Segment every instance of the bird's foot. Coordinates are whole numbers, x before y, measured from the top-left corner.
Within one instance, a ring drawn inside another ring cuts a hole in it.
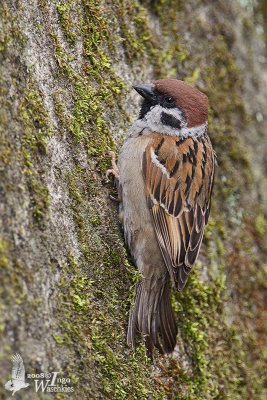
[[[108,179],[109,174],[113,174],[118,181],[119,179],[119,171],[118,167],[116,163],[116,157],[114,152],[113,151],[109,151],[107,152],[111,157],[111,164],[112,168],[107,170],[106,172],[106,176]]]
[[[114,152],[113,151],[109,151],[107,152],[111,157],[111,164],[112,168],[107,170],[106,172],[106,176],[108,179],[109,175],[109,174],[113,174],[115,178],[115,182],[117,187],[118,192],[119,190],[119,171],[118,167],[116,163],[116,157]],[[110,199],[117,202],[121,202],[122,201],[120,196],[117,198],[113,196],[110,195]]]
[[[122,201],[121,197],[115,197],[111,195],[109,196],[112,201],[120,203]]]

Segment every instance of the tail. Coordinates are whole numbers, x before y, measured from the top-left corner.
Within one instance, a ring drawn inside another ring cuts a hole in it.
[[[136,336],[139,332],[145,335],[145,343],[148,355],[151,357],[155,346],[161,353],[170,353],[173,351],[176,344],[177,328],[171,302],[169,291],[169,280],[154,277],[147,279],[143,279],[138,282],[135,291],[135,302],[134,309],[131,314],[129,320],[127,339],[128,344],[132,346],[135,350],[136,344]]]

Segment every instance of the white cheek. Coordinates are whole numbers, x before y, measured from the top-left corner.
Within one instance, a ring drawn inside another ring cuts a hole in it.
[[[155,132],[171,136],[185,137],[184,138],[193,136],[198,137],[204,134],[207,130],[207,122],[201,125],[194,127],[188,128],[182,112],[178,108],[172,109],[166,109],[159,105],[156,105],[145,115],[143,119],[138,119],[132,126],[127,133],[127,137],[136,137],[140,135],[149,135],[153,132]],[[161,118],[162,112],[170,115],[180,121],[181,121],[181,128],[176,128],[166,125],[162,123]]]
[[[182,112],[178,109],[177,108],[173,109],[166,109],[159,105],[156,105],[146,114],[143,120],[146,121],[147,125],[151,131],[156,131],[154,132],[162,133],[173,136],[179,136],[179,134],[183,126],[185,126],[185,123]],[[161,118],[162,112],[163,112],[170,115],[180,121],[181,121],[181,129],[176,128],[166,125],[162,123]]]

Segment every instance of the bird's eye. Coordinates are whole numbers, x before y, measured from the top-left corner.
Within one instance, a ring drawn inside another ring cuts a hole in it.
[[[165,106],[170,107],[174,107],[175,105],[175,100],[174,98],[170,96],[166,96],[164,99]]]

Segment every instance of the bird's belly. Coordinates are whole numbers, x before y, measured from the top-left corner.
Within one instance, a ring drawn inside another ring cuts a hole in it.
[[[121,149],[119,160],[120,183],[122,187],[123,222],[125,239],[128,245],[140,272],[144,272],[144,269],[149,265],[160,269],[165,268],[160,249],[158,245],[150,212],[148,208],[145,193],[145,185],[142,170],[142,162],[143,154],[147,145],[150,140],[148,136],[145,137],[141,136],[140,137],[128,139]]]

